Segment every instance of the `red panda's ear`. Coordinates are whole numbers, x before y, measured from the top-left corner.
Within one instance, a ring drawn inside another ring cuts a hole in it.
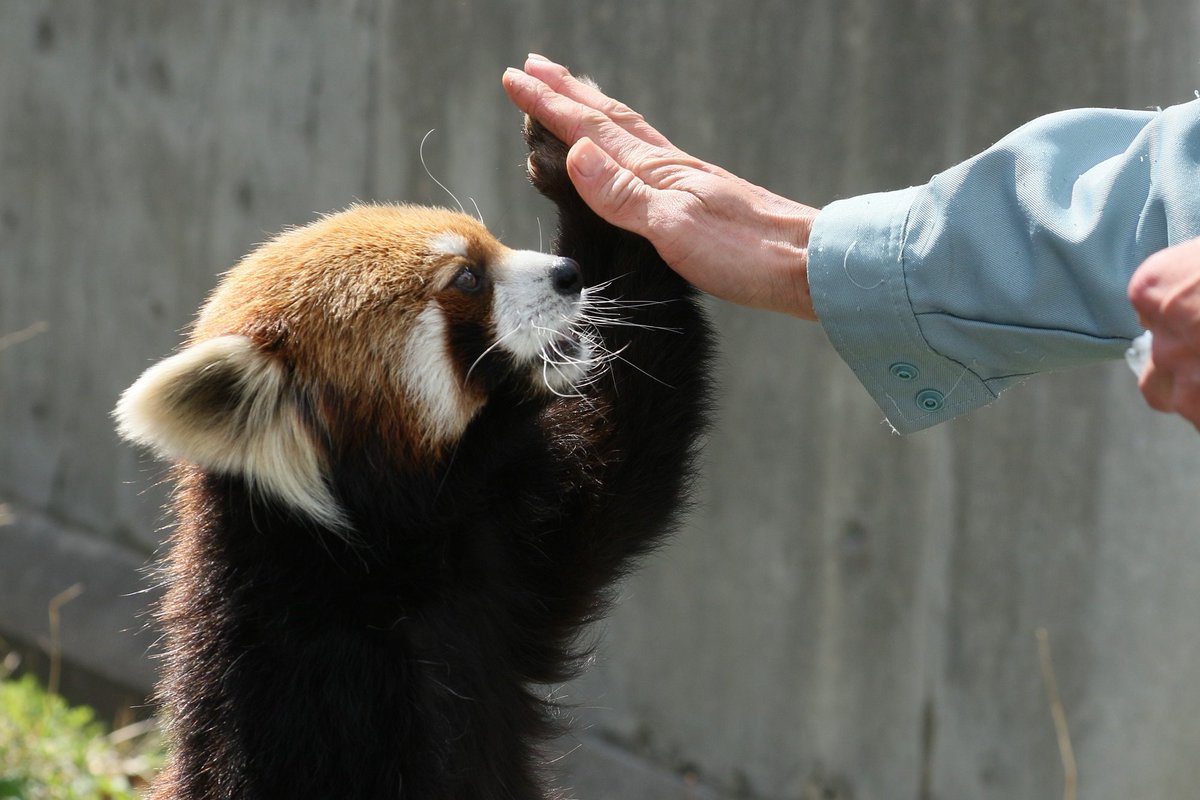
[[[123,393],[114,412],[119,434],[131,441],[151,448],[159,457],[187,462],[218,473],[242,475],[258,489],[334,528],[344,527],[344,519],[324,480],[322,457],[290,391],[281,364],[257,349],[248,337],[231,335],[201,341],[154,365]]]

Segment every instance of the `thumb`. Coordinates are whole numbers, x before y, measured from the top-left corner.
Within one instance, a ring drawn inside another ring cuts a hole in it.
[[[598,215],[609,223],[640,235],[648,233],[647,217],[653,190],[630,171],[619,164],[591,140],[585,137],[580,139],[571,147],[567,159],[568,172],[582,199]]]

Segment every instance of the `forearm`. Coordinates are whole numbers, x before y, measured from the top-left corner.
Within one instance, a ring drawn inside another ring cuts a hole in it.
[[[979,156],[938,176],[925,186],[834,203],[818,216],[810,243],[809,274],[814,303],[831,340],[901,433],[918,430],[991,401],[1000,391],[1031,374],[1118,357],[1141,329],[1125,295],[1131,273],[1150,253],[1200,233],[1197,156],[1187,148],[1200,137],[1200,102],[1159,112],[1074,111],[1034,120]]]

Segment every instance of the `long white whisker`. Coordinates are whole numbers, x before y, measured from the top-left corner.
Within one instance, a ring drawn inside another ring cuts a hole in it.
[[[559,342],[552,340],[542,347],[540,354],[544,359],[552,360],[559,365],[565,365],[569,364],[582,365],[590,364],[593,360],[589,358],[580,358],[571,356],[563,352],[559,348]],[[555,334],[559,333],[554,329],[542,326],[533,326],[536,331]],[[550,359],[547,350],[548,347],[558,359]]]
[[[576,310],[550,325],[528,324],[542,341],[539,349],[543,385],[555,396],[565,398],[592,399],[585,391],[596,386],[605,375],[613,375],[612,366],[617,360],[670,390],[676,388],[629,360],[624,354],[629,344],[613,349],[608,348],[599,331],[606,327],[622,327],[682,334],[681,329],[636,321],[635,311],[674,302],[676,300],[629,300],[604,296],[603,292],[623,275],[613,279],[584,288]],[[563,389],[564,380],[577,372],[582,373],[570,382],[568,391]],[[573,336],[582,349],[577,351],[564,335]],[[541,222],[539,217],[539,248],[542,244]]]
[[[581,320],[600,327],[607,326],[639,328],[637,329],[660,331],[675,333],[683,333],[682,329],[663,326],[658,326],[634,322],[617,318],[613,318],[589,315],[581,316]]]
[[[428,167],[425,160],[424,153],[424,147],[427,139],[434,133],[436,129],[430,129],[422,139],[419,148],[419,157],[422,165],[428,177],[438,186],[448,194],[455,203],[461,213],[466,214],[464,206],[453,192],[434,176]]]
[[[615,309],[634,309],[645,308],[669,304],[678,301],[670,300],[657,301],[645,300],[637,301],[618,298],[609,298],[589,295],[587,299],[588,303],[598,306],[609,307]]]
[[[580,321],[597,327],[612,326],[620,326],[680,333],[680,329],[644,324],[605,315],[614,314],[623,308],[633,308],[644,305],[655,305],[657,301],[615,301],[610,298],[590,298],[584,308],[584,313],[580,315]],[[618,360],[652,380],[670,389],[676,389],[672,385],[653,375],[621,355],[629,345],[627,344],[614,351],[603,348],[603,354],[597,359],[607,366],[613,361]],[[599,301],[609,308],[596,309],[594,301]]]
[[[641,308],[671,304],[679,301],[675,299],[659,300],[631,300],[620,297],[609,297],[599,292],[606,287],[602,284],[583,289],[585,301],[589,304],[619,308]]]
[[[623,357],[619,356],[615,356],[615,357],[633,369],[643,374],[648,378],[665,387],[674,390],[676,387],[660,379]]]
[[[613,283],[624,278],[628,277],[631,273],[627,272],[613,277],[606,281],[601,284],[596,285],[599,287],[607,287]]]
[[[463,380],[464,385],[469,381],[471,374],[478,364],[491,352],[501,345],[503,341],[517,332],[517,329],[513,329],[499,338],[483,351],[479,357],[477,357],[467,370]]]
[[[626,311],[658,304],[669,301],[625,301],[591,295],[586,289],[579,320],[598,327],[611,326],[620,326],[681,333],[681,329],[634,322],[618,316]]]
[[[542,373],[543,383],[550,392],[559,397],[565,399],[580,398],[584,396],[577,390],[575,393],[565,393],[555,388],[549,379],[548,370],[552,364],[543,351],[543,356]]]

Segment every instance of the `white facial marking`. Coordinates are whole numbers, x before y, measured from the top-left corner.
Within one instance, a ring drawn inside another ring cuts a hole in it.
[[[429,246],[431,251],[450,256],[463,257],[467,257],[467,240],[462,235],[451,233],[443,233],[433,238],[430,242]]]
[[[562,294],[555,289],[553,273],[558,257],[533,251],[512,251],[493,267],[494,292],[493,307],[497,338],[503,348],[520,360],[529,361],[535,366],[539,381],[543,380],[552,391],[565,391],[585,376],[590,366],[589,346],[572,332],[580,321],[582,302],[579,295]]]
[[[433,444],[459,436],[478,408],[466,397],[450,358],[446,334],[447,325],[444,313],[434,302],[424,307],[418,315],[411,333],[407,338],[401,364],[401,380],[411,393],[424,418],[423,429]]]

